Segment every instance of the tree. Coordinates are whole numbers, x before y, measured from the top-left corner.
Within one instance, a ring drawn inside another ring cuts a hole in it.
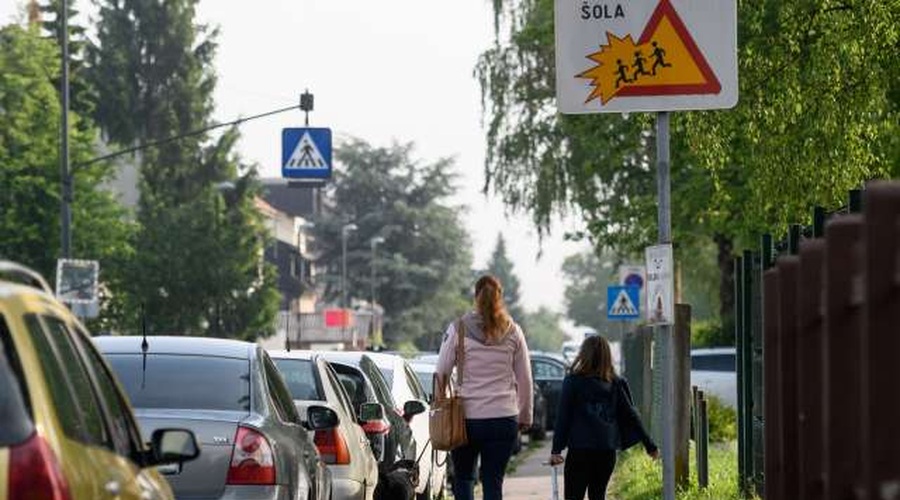
[[[70,109],[82,116],[88,117],[93,113],[94,105],[97,99],[90,84],[85,77],[85,59],[87,43],[86,29],[78,23],[79,11],[74,0],[68,0],[68,32]],[[62,28],[61,24],[62,0],[44,0],[39,5],[38,0],[31,0],[30,9],[34,17],[31,21],[40,23],[49,39],[61,47]],[[58,90],[62,78],[58,76],[54,80],[54,85]],[[94,126],[92,122],[84,120],[78,123]]]
[[[566,283],[565,296],[566,316],[577,325],[590,327],[597,332],[609,336],[618,333],[618,329],[613,328],[606,318],[607,286],[617,282],[616,263],[610,257],[598,258],[592,251],[568,256],[563,262],[562,271]]]
[[[502,233],[498,234],[497,242],[487,266],[486,273],[490,274],[499,279],[503,287],[504,299],[508,312],[513,318],[524,326],[527,322],[527,317],[522,308],[520,302],[520,282],[514,271],[512,262],[509,258],[506,251],[506,245]]]
[[[395,144],[389,147],[375,147],[356,138],[338,146],[335,156],[339,167],[325,195],[328,208],[315,220],[314,239],[319,265],[325,273],[324,300],[339,303],[342,258],[342,228],[351,222],[358,228],[347,233],[347,294],[350,301],[368,301],[370,297],[372,256],[371,241],[377,237],[384,238],[376,253],[377,281],[377,301],[385,310],[384,338],[389,345],[397,347],[404,343],[417,342],[420,348],[436,349],[447,324],[467,307],[471,266],[470,241],[459,217],[460,207],[450,206],[448,200],[455,193],[453,161],[447,158],[427,163],[413,159],[413,144]]]
[[[182,138],[142,151],[140,159],[140,199],[136,218],[141,228],[135,240],[136,253],[128,268],[132,311],[143,310],[152,331],[239,337],[249,339],[273,333],[277,299],[272,272],[260,261],[266,233],[253,202],[257,190],[255,170],[242,164],[233,151],[239,136],[234,128],[215,138],[193,132],[210,124],[216,80],[212,64],[215,53],[215,31],[195,22],[196,0],[157,2],[105,0],[99,2],[98,45],[90,49],[88,77],[102,98],[97,102],[96,117],[108,139],[122,145],[153,142],[183,133]]]
[[[732,252],[735,246],[755,246],[761,232],[783,230],[788,222],[806,222],[812,205],[841,206],[847,190],[865,180],[888,174],[898,162],[898,53],[895,44],[900,3],[869,1],[847,3],[806,0],[793,2],[764,1],[739,3],[741,102],[734,111],[677,114],[673,121],[673,228],[679,257],[691,254],[694,245],[712,238],[718,247],[720,268],[720,308],[725,316],[733,307]],[[572,236],[590,238],[599,251],[607,247],[624,256],[655,240],[655,196],[652,122],[645,116],[620,117],[615,115],[561,116],[555,113],[555,75],[545,68],[554,68],[553,5],[552,0],[495,0],[496,43],[483,53],[476,68],[488,125],[487,140],[486,187],[500,194],[509,207],[529,211],[539,229],[546,230],[553,214],[574,207],[585,220],[586,231]]]
[[[26,28],[10,24],[0,29],[0,158],[0,246],[0,256],[24,263],[52,280],[60,247],[59,201],[60,197],[59,142],[60,107],[57,90],[52,83],[59,75],[59,53],[54,43],[41,37],[36,25]],[[112,173],[108,166],[96,164],[75,169],[74,176],[74,199],[72,205],[73,257],[111,262],[130,254],[129,235],[132,229],[112,194],[97,187],[109,179]],[[93,156],[97,132],[89,118],[71,113],[70,160],[76,164]],[[113,296],[119,293],[113,270],[101,265],[101,279],[110,286]]]
[[[528,326],[525,333],[529,349],[536,350],[554,352],[559,352],[566,337],[565,333],[560,326],[561,315],[552,311],[542,305],[537,311],[526,313],[525,318],[525,322]]]

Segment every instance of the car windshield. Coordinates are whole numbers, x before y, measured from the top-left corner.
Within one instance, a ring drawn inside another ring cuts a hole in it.
[[[247,359],[166,354],[137,355],[133,354],[107,354],[106,358],[112,366],[135,408],[226,410],[250,411],[250,363]]]
[[[426,393],[430,398],[433,394],[433,381],[434,371],[423,371],[415,368],[416,375]]]
[[[305,400],[324,401],[325,398],[317,383],[312,360],[282,358],[273,360],[285,381],[294,400]]]

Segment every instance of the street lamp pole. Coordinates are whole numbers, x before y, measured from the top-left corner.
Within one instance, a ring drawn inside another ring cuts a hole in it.
[[[71,233],[71,204],[73,200],[73,180],[70,174],[69,157],[69,58],[68,17],[68,0],[62,0],[60,16],[61,24],[60,40],[61,44],[61,71],[60,94],[61,105],[60,146],[61,204],[60,210],[61,224],[61,258],[69,258],[71,254],[71,246],[72,242]]]
[[[221,310],[222,282],[221,273],[222,261],[216,266],[215,305],[215,323],[214,332],[216,337],[222,337],[221,324]],[[215,185],[217,191],[216,198],[216,211],[214,221],[214,229],[216,240],[221,237],[219,226],[220,224],[219,220],[222,216],[223,208],[222,209],[221,198],[225,192],[234,190],[236,186],[233,182],[227,181],[223,181]],[[219,248],[224,248],[220,241]]]
[[[379,236],[371,239],[371,279],[370,283],[371,287],[371,295],[370,302],[371,306],[370,337],[375,335],[376,328],[375,322],[376,320],[376,249],[378,244],[384,243],[385,239],[383,237]]]
[[[341,282],[341,298],[342,320],[342,340],[346,333],[346,327],[347,291],[346,287],[347,275],[347,241],[349,232],[354,231],[358,228],[355,224],[351,223],[343,226],[341,230],[342,244],[342,259]]]

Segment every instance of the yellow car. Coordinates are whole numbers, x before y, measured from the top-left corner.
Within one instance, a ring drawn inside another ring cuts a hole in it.
[[[13,263],[0,261],[0,424],[0,500],[44,499],[48,500],[169,499],[173,497],[170,487],[155,467],[162,465],[180,467],[181,463],[199,456],[199,448],[191,431],[163,428],[155,432],[149,447],[144,445],[131,408],[112,373],[93,345],[83,327],[64,305],[57,302],[45,281],[34,272]]]

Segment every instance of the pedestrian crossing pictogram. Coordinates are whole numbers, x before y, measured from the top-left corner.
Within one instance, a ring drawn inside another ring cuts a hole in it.
[[[332,151],[331,130],[326,128],[285,128],[282,133],[282,176],[291,179],[327,179],[331,177],[332,165]]]
[[[288,161],[285,168],[325,168],[327,163],[311,138],[309,132],[305,132]]]
[[[607,290],[607,300],[608,304],[607,311],[607,315],[609,319],[634,319],[640,317],[639,301],[640,293],[640,288],[628,286],[610,286]]]

